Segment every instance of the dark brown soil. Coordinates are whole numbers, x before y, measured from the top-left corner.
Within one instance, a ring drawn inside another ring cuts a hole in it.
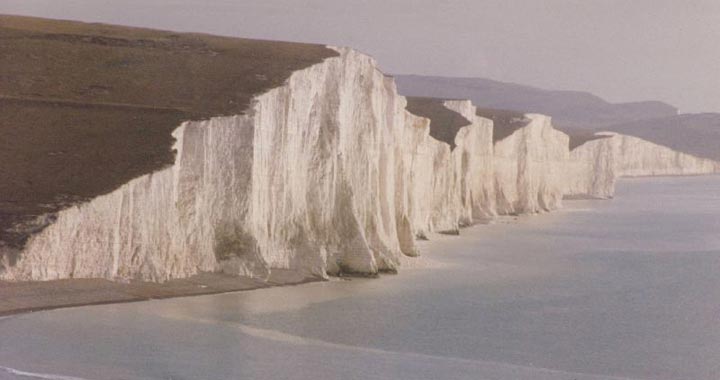
[[[41,215],[51,214],[71,205],[111,191],[132,179],[172,164],[174,159],[172,131],[183,121],[205,119],[214,116],[241,114],[246,111],[253,96],[282,84],[292,72],[320,62],[336,52],[318,45],[253,40],[34,18],[0,15],[0,145],[0,244],[21,247],[31,233],[43,227],[23,225]]]
[[[524,114],[520,112],[515,111],[487,108],[482,108],[478,107],[476,113],[478,116],[493,120],[493,141],[494,143],[502,140],[512,135],[515,131],[528,125],[530,120],[526,118]]]
[[[413,114],[430,119],[430,136],[438,140],[446,143],[450,145],[451,149],[455,149],[455,137],[461,128],[472,123],[458,113],[445,107],[443,103],[445,100],[437,98],[415,97],[407,97],[407,104],[406,109]]]

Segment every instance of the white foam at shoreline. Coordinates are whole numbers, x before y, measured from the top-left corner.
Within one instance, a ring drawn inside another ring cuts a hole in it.
[[[86,379],[77,377],[54,374],[40,373],[25,371],[20,370],[8,367],[0,366],[0,371],[8,373],[12,375],[24,377],[29,378],[39,379],[54,380],[88,380]]]
[[[495,379],[496,378],[522,380],[553,380],[565,378],[571,378],[575,380],[640,380],[631,378],[578,373],[539,367],[523,366],[499,362],[448,357],[409,352],[400,352],[368,347],[356,346],[330,342],[318,339],[308,338],[275,330],[259,328],[235,322],[211,320],[174,315],[165,317],[172,319],[211,325],[225,325],[237,330],[246,335],[256,338],[264,339],[287,344],[311,346],[339,350],[381,355],[386,358],[408,359],[414,361],[451,363],[455,366],[470,366],[479,378]]]

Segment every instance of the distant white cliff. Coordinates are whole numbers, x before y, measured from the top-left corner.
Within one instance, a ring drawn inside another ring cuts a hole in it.
[[[605,137],[586,142],[571,151],[567,168],[566,195],[573,196],[586,196],[598,198],[610,198],[614,195],[616,180],[621,177],[682,175],[694,175],[720,173],[720,163],[712,160],[701,158],[674,150],[636,137],[624,135],[612,132],[601,132],[596,135]]]
[[[460,193],[461,201],[464,212],[460,222],[464,225],[486,220],[497,215],[496,204],[496,191],[494,183],[495,170],[494,166],[493,121],[476,115],[476,107],[468,100],[451,100],[444,103],[445,107],[458,113],[470,121],[471,125],[461,128],[455,138],[456,147],[454,151],[456,165],[462,173],[460,177]]]
[[[569,136],[552,128],[550,117],[529,114],[530,123],[493,144],[492,121],[478,116],[470,101],[448,101],[444,104],[471,122],[456,134],[454,148],[429,136],[429,120],[406,112],[406,99],[398,95],[393,79],[380,73],[373,59],[350,49],[336,48],[340,55],[292,74],[285,84],[257,97],[246,115],[182,123],[174,132],[177,154],[174,166],[135,179],[111,193],[58,213],[56,221],[28,241],[17,263],[1,275],[5,280],[42,280],[91,277],[159,281],[213,271],[263,278],[275,269],[288,269],[311,279],[344,273],[367,275],[397,270],[401,255],[417,255],[416,239],[434,231],[455,233],[461,227],[501,214],[537,213],[559,208],[565,194],[611,197],[618,175],[692,174],[719,170],[718,164],[688,157],[632,137],[619,136],[591,141],[569,152]]]
[[[548,211],[561,207],[565,186],[566,177],[563,169],[569,157],[569,136],[552,128],[550,117],[537,114],[528,114],[529,124],[515,131],[509,136],[495,143],[494,150],[494,165],[497,203],[496,207],[499,214],[518,214]]]
[[[615,140],[608,138],[601,138],[588,141],[569,152],[569,159],[566,169],[566,183],[565,196],[598,198],[603,199],[611,198],[614,194],[616,182],[619,176],[618,165],[615,160],[621,159],[617,153]]]

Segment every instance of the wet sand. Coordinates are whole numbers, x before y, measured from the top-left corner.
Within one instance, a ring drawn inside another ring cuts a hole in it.
[[[300,277],[288,271],[275,270],[269,278],[265,280],[219,274],[206,273],[187,278],[158,283],[134,281],[124,283],[98,279],[77,279],[36,282],[0,282],[0,316],[70,307],[142,301],[157,299],[225,293],[288,285],[296,285],[320,280]]]

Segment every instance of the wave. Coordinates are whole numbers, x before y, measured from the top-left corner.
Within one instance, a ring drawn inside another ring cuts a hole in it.
[[[24,378],[40,379],[47,380],[89,380],[82,378],[55,374],[39,373],[20,370],[8,367],[0,366],[0,371]]]
[[[204,324],[229,326],[249,336],[288,344],[319,347],[337,350],[343,350],[382,355],[386,359],[390,357],[402,358],[426,362],[431,361],[442,362],[456,366],[463,366],[470,369],[479,375],[483,374],[490,378],[514,379],[518,380],[525,379],[541,380],[550,379],[601,380],[640,380],[632,378],[573,372],[539,367],[519,365],[499,362],[458,358],[417,353],[392,351],[376,348],[364,347],[330,342],[318,339],[308,338],[279,331],[251,326],[235,322],[204,319],[185,316],[158,314],[166,318]]]

